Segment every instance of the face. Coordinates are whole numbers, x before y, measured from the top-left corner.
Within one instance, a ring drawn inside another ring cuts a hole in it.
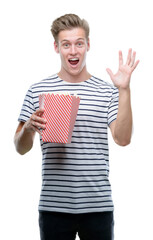
[[[56,52],[60,54],[61,62],[61,73],[66,73],[74,76],[79,75],[82,71],[86,71],[86,56],[87,52],[89,49],[89,39],[88,42],[85,36],[85,31],[81,28],[74,28],[71,30],[64,30],[59,33],[58,38],[58,45],[56,42],[54,43],[55,49]]]

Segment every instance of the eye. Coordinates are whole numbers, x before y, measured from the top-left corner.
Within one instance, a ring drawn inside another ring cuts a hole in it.
[[[78,42],[77,45],[78,47],[82,47],[83,45],[83,43],[82,42]]]
[[[64,43],[63,46],[65,48],[69,48],[70,44],[68,43]]]
[[[82,48],[84,45],[85,44],[84,41],[80,41],[78,42],[77,43],[77,47]]]

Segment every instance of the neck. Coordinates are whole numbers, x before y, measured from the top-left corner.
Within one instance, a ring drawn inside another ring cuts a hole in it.
[[[59,77],[63,80],[67,82],[73,83],[77,83],[82,82],[88,80],[91,76],[92,75],[88,73],[86,69],[82,70],[80,73],[76,74],[72,75],[74,74],[71,74],[68,72],[62,69],[61,70],[58,74]]]

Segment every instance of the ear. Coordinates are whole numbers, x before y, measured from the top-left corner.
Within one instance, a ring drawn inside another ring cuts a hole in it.
[[[87,51],[89,51],[90,47],[90,39],[88,37],[87,44]]]
[[[59,54],[59,47],[57,42],[55,40],[54,42],[54,48],[57,54],[58,52]]]

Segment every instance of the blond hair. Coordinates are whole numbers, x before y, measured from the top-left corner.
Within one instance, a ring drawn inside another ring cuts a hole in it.
[[[54,20],[51,27],[51,31],[54,38],[57,43],[58,43],[58,35],[60,31],[65,30],[70,30],[70,29],[79,27],[83,29],[84,29],[86,38],[88,41],[89,33],[89,26],[87,21],[83,19],[80,19],[80,17],[74,14],[66,14]]]

